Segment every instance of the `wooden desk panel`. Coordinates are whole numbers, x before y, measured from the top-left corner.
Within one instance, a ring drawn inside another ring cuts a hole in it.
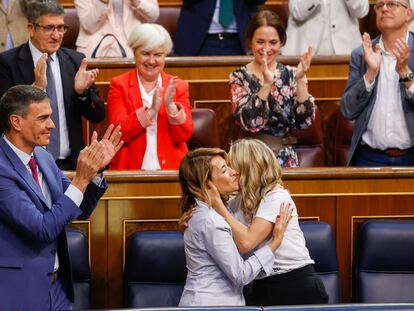
[[[284,169],[284,180],[286,188],[290,191],[296,203],[301,218],[328,222],[335,232],[340,272],[343,302],[350,302],[351,290],[351,273],[353,238],[359,223],[367,219],[378,218],[414,218],[414,168],[300,168],[300,169]],[[93,289],[93,308],[122,308],[122,282],[124,251],[129,238],[135,231],[148,230],[168,230],[177,228],[177,222],[180,215],[180,198],[181,194],[176,171],[139,172],[129,171],[107,171],[107,178],[110,186],[90,219],[91,260]],[[77,224],[85,232],[85,223]]]

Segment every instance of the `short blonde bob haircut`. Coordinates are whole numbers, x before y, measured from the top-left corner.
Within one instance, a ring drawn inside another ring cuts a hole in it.
[[[149,23],[143,23],[133,29],[130,34],[128,38],[128,44],[131,48],[133,50],[137,49],[141,50],[150,51],[162,47],[162,48],[167,56],[171,52],[173,44],[170,36],[167,30],[163,27],[161,25]]]
[[[239,194],[241,199],[243,214],[247,220],[252,220],[262,199],[264,198],[266,194],[275,188],[275,186],[282,186],[282,172],[278,161],[274,153],[266,144],[259,140],[255,139],[241,139],[236,141],[230,146],[229,157],[230,166],[239,173],[239,183],[240,187]]]

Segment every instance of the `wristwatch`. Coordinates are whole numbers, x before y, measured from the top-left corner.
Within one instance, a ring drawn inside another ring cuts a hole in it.
[[[399,80],[400,82],[404,82],[413,81],[414,79],[414,72],[410,71],[406,76],[407,77],[401,78]]]

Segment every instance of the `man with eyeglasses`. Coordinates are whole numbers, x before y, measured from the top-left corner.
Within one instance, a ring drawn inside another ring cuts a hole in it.
[[[94,82],[98,74],[98,69],[87,70],[87,61],[84,55],[78,52],[61,47],[64,34],[68,28],[64,23],[64,8],[55,0],[44,0],[29,3],[27,9],[29,41],[15,48],[0,54],[0,96],[12,86],[19,84],[32,85],[46,91],[51,99],[52,111],[52,119],[56,127],[51,131],[51,138],[47,150],[51,153],[60,169],[67,170],[75,169],[79,152],[84,146],[82,131],[82,116],[94,124],[103,121],[105,117],[105,109],[104,104],[100,99]]]
[[[341,101],[341,111],[345,117],[355,121],[348,162],[349,165],[358,166],[414,166],[414,72],[414,34],[408,31],[408,26],[413,14],[408,0],[392,1],[378,0],[374,5],[376,16],[376,25],[382,34],[371,41],[370,34],[364,33],[362,37],[362,46],[353,50],[351,57],[349,79]]]

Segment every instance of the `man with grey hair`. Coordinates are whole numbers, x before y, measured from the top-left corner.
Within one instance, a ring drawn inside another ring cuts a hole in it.
[[[50,143],[47,147],[61,169],[75,169],[80,150],[84,147],[82,131],[82,116],[94,124],[104,120],[105,116],[105,109],[104,104],[100,99],[94,82],[98,74],[98,69],[87,70],[87,61],[84,55],[75,51],[61,47],[64,34],[68,28],[64,23],[64,9],[56,0],[44,0],[29,3],[27,10],[28,23],[27,28],[30,37],[29,41],[13,49],[0,54],[0,96],[10,87],[19,84],[33,85],[47,92],[51,100],[52,110],[52,119],[56,127],[51,133]]]
[[[414,34],[408,31],[409,22],[413,15],[413,11],[408,0],[377,0],[374,5],[376,16],[376,25],[382,34],[371,41],[369,34],[364,33],[362,37],[362,46],[354,50],[351,55],[349,79],[341,101],[341,111],[346,118],[355,120],[355,124],[350,149],[348,164],[358,166],[414,166],[414,52]]]

